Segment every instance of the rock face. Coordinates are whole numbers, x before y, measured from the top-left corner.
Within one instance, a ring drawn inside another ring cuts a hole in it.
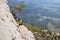
[[[21,26],[22,27],[22,30],[19,30],[18,25],[14,19],[11,13],[10,12],[9,6],[7,5],[7,0],[0,0],[0,40],[35,40],[32,32],[30,31],[25,27],[23,25]],[[23,33],[25,34],[22,36]],[[23,37],[25,37],[24,39]],[[24,30],[22,31],[22,30]],[[26,35],[24,36],[24,35]],[[24,32],[23,32],[24,31]]]
[[[32,32],[27,29],[24,25],[22,25],[19,27],[21,34],[21,35],[23,39],[24,40],[35,40]]]
[[[40,33],[36,32],[35,31],[34,35],[36,39],[37,40],[60,40],[60,33],[58,31],[58,33],[50,31],[51,30],[42,30]]]

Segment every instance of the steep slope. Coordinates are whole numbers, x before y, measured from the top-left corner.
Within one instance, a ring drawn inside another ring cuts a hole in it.
[[[19,28],[22,36],[24,40],[26,39],[27,40],[35,40],[32,32],[27,29],[24,25],[21,25]]]
[[[18,25],[14,19],[12,15],[10,12],[10,10],[7,4],[7,0],[0,0],[0,40],[35,40],[32,32],[28,30],[26,27],[23,27],[23,29],[22,30],[19,30]],[[24,37],[26,37],[26,39],[25,39],[22,37],[22,33],[24,33],[25,36]],[[21,31],[24,30],[24,32]],[[31,35],[29,36],[29,35]],[[21,27],[22,27],[22,26]],[[26,33],[25,33],[26,32]],[[27,36],[27,37],[26,36]]]

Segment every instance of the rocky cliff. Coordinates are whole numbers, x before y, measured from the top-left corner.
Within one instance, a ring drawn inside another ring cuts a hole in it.
[[[30,31],[23,25],[20,26],[20,30],[18,27],[18,24],[17,23],[14,19],[14,18],[10,12],[9,6],[7,4],[7,0],[0,0],[0,40],[35,40],[35,39],[32,32]]]
[[[42,31],[38,33],[39,32],[35,32],[34,35],[36,39],[37,40],[60,40],[60,32],[55,32],[48,30],[42,30]]]

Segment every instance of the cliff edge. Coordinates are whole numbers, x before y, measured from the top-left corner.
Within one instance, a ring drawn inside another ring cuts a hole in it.
[[[17,22],[14,20],[14,18],[10,12],[9,6],[7,5],[7,0],[0,0],[0,40],[35,40],[34,36],[33,36],[33,33],[30,31],[23,25],[20,26],[21,28],[19,30]],[[22,29],[21,29],[22,28]],[[23,33],[24,33],[24,34]],[[23,34],[23,35],[22,35]]]

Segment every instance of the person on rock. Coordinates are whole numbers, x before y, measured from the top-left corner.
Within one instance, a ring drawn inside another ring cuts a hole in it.
[[[23,24],[23,21],[22,16],[18,16],[18,22],[19,26]]]
[[[18,27],[20,31],[20,33],[23,39],[26,39],[25,34],[25,30],[24,29],[25,27],[24,26],[23,24],[22,26],[23,22],[22,16],[18,16],[17,21],[19,25],[19,27]],[[23,27],[24,27],[24,28],[23,28]]]

